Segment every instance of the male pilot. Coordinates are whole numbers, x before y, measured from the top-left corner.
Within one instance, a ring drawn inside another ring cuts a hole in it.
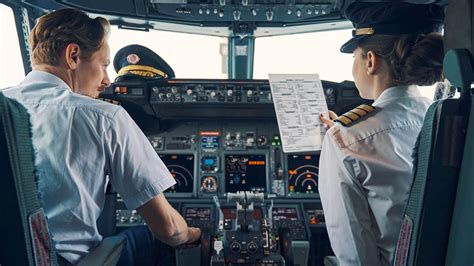
[[[29,112],[32,129],[32,141],[35,151],[35,165],[44,208],[57,252],[63,262],[76,264],[103,240],[97,229],[96,222],[103,209],[108,175],[113,186],[121,196],[129,209],[136,209],[146,222],[154,236],[163,242],[172,246],[196,241],[200,236],[200,229],[189,228],[180,214],[172,208],[164,196],[163,191],[175,184],[175,181],[143,133],[122,107],[94,99],[110,83],[106,70],[110,60],[107,40],[110,24],[101,17],[92,19],[81,11],[73,9],[62,9],[41,17],[30,34],[30,50],[33,69],[19,85],[2,91],[5,95],[22,103]],[[146,229],[138,232],[129,232],[127,245],[123,250],[119,264],[154,264],[158,258],[150,231]]]

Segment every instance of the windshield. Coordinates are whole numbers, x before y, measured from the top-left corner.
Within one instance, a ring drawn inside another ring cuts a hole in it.
[[[340,46],[350,38],[351,34],[351,30],[339,30],[330,32],[320,32],[271,37],[256,38],[255,49],[254,78],[260,78],[267,79],[269,73],[290,73],[294,74],[305,73],[318,73],[321,79],[338,82],[345,80],[353,80],[351,72],[352,70],[352,54],[344,54],[339,51]]]
[[[316,73],[324,80],[339,82],[346,80],[353,80],[351,72],[353,59],[351,54],[344,54],[339,52],[340,45],[349,39],[351,29],[330,31],[255,38],[255,43],[253,79],[267,79],[269,73]],[[173,68],[177,78],[202,78],[223,79],[228,78],[228,63],[227,59],[228,43],[227,38],[202,35],[153,30],[149,32],[119,29],[113,25],[109,41],[112,62],[117,51],[128,44],[141,44],[153,50],[158,54]],[[24,74],[17,34],[12,9],[4,5],[0,5],[0,27],[4,37],[0,43],[0,88],[17,85],[23,79]],[[434,86],[430,87],[421,89],[422,94],[429,98],[434,96]],[[112,64],[107,68],[111,80],[115,79],[116,73]]]
[[[161,31],[154,30],[149,32],[119,29],[113,25],[109,39],[111,63],[118,50],[125,46],[132,44],[139,44],[147,47],[155,52],[165,60],[173,69],[177,78],[227,78],[227,72],[226,67],[228,62],[223,59],[227,56],[221,54],[221,46],[226,54],[227,48],[227,39],[222,37],[218,37],[190,34]],[[112,63],[108,70],[109,76],[112,80],[117,76]]]
[[[13,13],[11,8],[4,5],[0,4],[0,31],[2,35],[0,43],[0,89],[1,89],[15,85],[22,81],[24,77],[24,72],[18,37],[16,30]]]

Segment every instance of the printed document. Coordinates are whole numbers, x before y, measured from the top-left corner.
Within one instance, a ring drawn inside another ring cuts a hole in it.
[[[328,109],[321,81],[318,74],[269,74],[269,80],[282,143],[284,153],[306,152],[321,151],[323,138],[326,132],[324,125],[319,118],[320,112],[327,116],[328,114]]]

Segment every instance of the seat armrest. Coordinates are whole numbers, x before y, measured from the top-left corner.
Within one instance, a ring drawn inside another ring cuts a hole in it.
[[[103,239],[99,245],[90,252],[87,256],[80,260],[78,266],[93,265],[115,265],[119,259],[124,245],[125,245],[126,241],[125,237],[121,236],[112,236]]]

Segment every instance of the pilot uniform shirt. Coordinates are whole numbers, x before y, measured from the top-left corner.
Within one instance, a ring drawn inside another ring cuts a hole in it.
[[[2,90],[7,97],[15,99],[26,107],[30,116],[32,132],[32,141],[35,152],[35,165],[40,195],[56,250],[66,259],[75,264],[101,241],[102,237],[98,232],[96,222],[104,206],[106,187],[109,178],[114,188],[120,195],[129,209],[136,209],[174,184],[174,179],[145,136],[128,114],[122,107],[74,93],[63,80],[52,74],[40,71],[31,71],[20,85]]]
[[[424,117],[430,103],[428,99],[422,96],[416,86],[401,86],[386,89],[373,104],[376,110],[362,117],[346,127],[338,123],[328,130],[324,140],[320,158],[319,173],[319,191],[324,211],[327,229],[332,247],[341,265],[391,265],[394,255],[405,208],[413,178],[413,155],[414,146],[423,123]]]

